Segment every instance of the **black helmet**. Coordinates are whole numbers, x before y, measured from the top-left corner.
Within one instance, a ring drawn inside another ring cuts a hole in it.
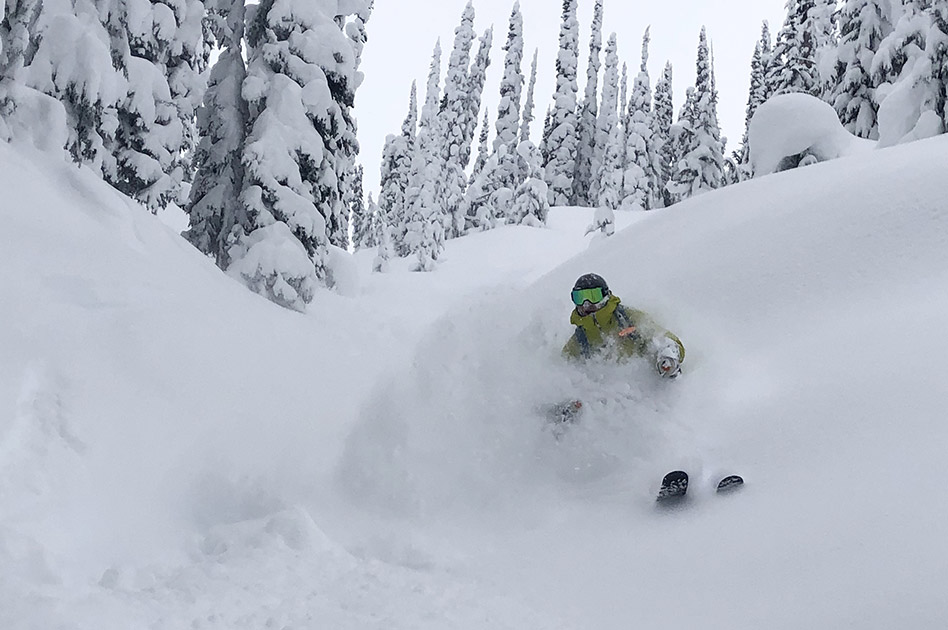
[[[577,279],[572,290],[590,289],[595,288],[601,288],[604,293],[608,293],[609,289],[608,285],[604,279],[597,274],[589,273],[581,276]]]
[[[610,294],[608,286],[604,279],[596,274],[586,274],[577,279],[571,293],[571,297],[578,313],[582,316],[586,316],[599,310],[607,304]]]

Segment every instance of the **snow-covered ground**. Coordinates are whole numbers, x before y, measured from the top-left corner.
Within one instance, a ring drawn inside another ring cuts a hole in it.
[[[942,534],[948,502],[940,465],[948,449],[944,411],[948,385],[948,231],[947,138],[942,137],[758,179],[648,215],[620,215],[617,236],[589,243],[590,210],[555,209],[549,229],[507,228],[453,241],[438,272],[370,274],[372,251],[353,257],[360,276],[342,294],[320,293],[305,316],[277,308],[230,280],[161,222],[127,203],[87,172],[0,143],[0,216],[0,628],[651,628],[943,628],[948,615],[948,542]],[[641,364],[565,366],[558,353],[569,334],[569,290],[576,275],[599,271],[625,302],[645,309],[681,336],[689,352],[682,379],[663,383]],[[588,401],[584,421],[557,443],[546,430],[536,407],[575,395]],[[685,466],[698,482],[689,504],[672,512],[657,510],[652,497],[662,473]],[[749,482],[734,496],[715,496],[701,484],[734,469]]]

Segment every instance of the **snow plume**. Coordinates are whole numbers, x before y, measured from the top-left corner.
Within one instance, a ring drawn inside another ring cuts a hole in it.
[[[632,413],[641,418],[657,418],[667,406],[656,376],[649,373],[650,367],[634,361],[618,369],[609,361],[579,369],[561,358],[566,314],[548,296],[525,327],[497,327],[496,314],[505,310],[509,296],[496,294],[483,304],[466,304],[437,322],[409,370],[386,379],[362,409],[360,423],[351,435],[337,473],[339,482],[349,494],[376,511],[380,507],[399,515],[434,517],[447,511],[464,514],[485,509],[500,510],[537,504],[564,482],[594,483],[621,470],[633,470],[642,463],[640,459],[661,441],[654,424],[644,420],[633,427],[623,421]],[[558,445],[548,430],[546,408],[580,396],[589,401],[589,415],[568,444]]]

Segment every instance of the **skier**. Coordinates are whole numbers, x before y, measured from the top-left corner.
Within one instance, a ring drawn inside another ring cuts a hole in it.
[[[571,359],[588,359],[597,355],[614,356],[618,359],[641,357],[653,360],[659,374],[667,379],[679,377],[685,354],[684,346],[677,336],[657,325],[645,312],[629,308],[621,304],[621,299],[612,294],[605,280],[600,275],[589,273],[577,279],[571,294],[575,307],[569,321],[576,327],[573,335],[564,347],[563,354]]]

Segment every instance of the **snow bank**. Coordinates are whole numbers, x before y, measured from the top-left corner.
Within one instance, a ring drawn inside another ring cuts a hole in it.
[[[786,94],[773,97],[759,107],[752,120],[749,129],[750,156],[755,176],[761,176],[788,169],[833,159],[870,149],[875,146],[874,142],[861,139],[848,132],[841,124],[835,111],[831,106],[817,98],[804,94]]]

